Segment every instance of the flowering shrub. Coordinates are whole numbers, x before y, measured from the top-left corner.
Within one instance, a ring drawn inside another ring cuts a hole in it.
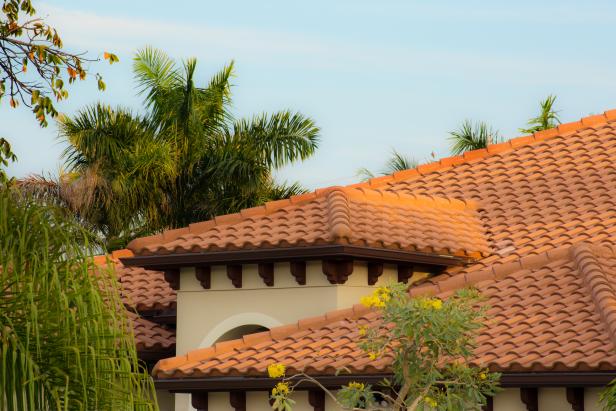
[[[362,305],[382,311],[382,320],[376,323],[359,326],[357,343],[371,361],[386,355],[392,358],[393,379],[383,381],[378,388],[359,382],[354,381],[340,388],[335,395],[312,377],[301,373],[288,377],[284,375],[286,368],[281,364],[273,364],[268,367],[268,374],[273,378],[281,378],[286,388],[279,387],[280,383],[272,390],[273,408],[278,411],[288,411],[292,409],[290,396],[299,383],[308,381],[324,390],[342,409],[351,410],[363,409],[372,410],[461,410],[479,410],[486,402],[486,397],[496,394],[499,374],[490,372],[484,368],[473,366],[470,362],[475,344],[475,338],[483,323],[486,308],[479,307],[480,296],[477,291],[468,289],[460,291],[444,300],[433,297],[410,298],[405,284],[397,284],[390,287],[378,287],[372,295],[361,298]]]

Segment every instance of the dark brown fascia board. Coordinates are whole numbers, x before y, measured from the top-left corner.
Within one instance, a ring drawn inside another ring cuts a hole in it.
[[[503,373],[500,382],[500,387],[596,387],[605,386],[616,378],[616,371],[608,372],[546,372],[524,373]],[[155,385],[157,389],[167,390],[175,392],[186,393],[202,391],[218,391],[241,390],[257,391],[270,390],[276,381],[269,378],[255,377],[214,377],[212,378],[155,379]],[[320,376],[315,378],[324,386],[329,389],[335,389],[350,382],[355,381],[377,385],[386,378],[392,378],[391,374],[382,374],[380,375],[368,375]],[[312,383],[307,381],[299,384],[299,389],[307,389],[317,387]]]
[[[297,260],[317,260],[325,258],[334,259],[353,259],[396,264],[401,263],[412,263],[439,266],[451,266],[462,265],[470,260],[466,257],[462,257],[377,248],[342,245],[322,245],[315,246],[261,249],[220,251],[143,256],[121,258],[122,263],[127,266],[138,266],[148,269],[157,270],[204,265],[208,265],[236,263],[256,263],[277,262]]]

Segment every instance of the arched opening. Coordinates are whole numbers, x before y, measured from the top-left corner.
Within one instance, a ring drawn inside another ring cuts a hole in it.
[[[215,342],[215,343],[237,339],[241,339],[244,335],[251,334],[266,331],[269,329],[261,325],[251,324],[247,324],[249,325],[244,325],[236,327],[226,332],[219,337]]]

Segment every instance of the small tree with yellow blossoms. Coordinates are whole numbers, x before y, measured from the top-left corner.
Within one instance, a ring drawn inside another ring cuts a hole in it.
[[[479,305],[480,297],[476,290],[464,289],[444,300],[426,297],[410,298],[405,284],[397,284],[390,287],[379,287],[373,295],[362,298],[362,304],[382,311],[382,321],[359,329],[359,346],[372,361],[386,354],[392,358],[393,379],[384,381],[377,387],[359,382],[351,382],[334,393],[320,384],[317,379],[302,373],[286,376],[285,364],[271,364],[268,368],[269,377],[282,379],[273,389],[271,395],[273,409],[279,411],[291,411],[295,403],[292,399],[292,394],[299,384],[309,382],[320,387],[344,410],[408,410],[479,410],[486,402],[488,397],[496,394],[500,375],[471,364],[476,337],[484,321],[486,308]]]

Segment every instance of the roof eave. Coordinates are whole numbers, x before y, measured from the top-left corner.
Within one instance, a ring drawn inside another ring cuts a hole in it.
[[[253,263],[276,262],[300,260],[339,259],[352,259],[397,264],[421,264],[445,267],[462,265],[468,262],[471,258],[465,257],[401,250],[333,244],[327,245],[296,247],[284,247],[251,249],[189,253],[178,253],[163,255],[153,255],[122,258],[122,263],[127,266],[138,266],[148,269],[161,270],[193,266],[238,263]]]
[[[612,371],[582,372],[506,372],[501,374],[500,387],[594,387],[605,386],[616,378],[616,370]],[[208,378],[189,378],[155,379],[155,385],[157,389],[183,393],[197,392],[202,391],[215,392],[235,390],[260,391],[270,390],[276,381],[265,377],[212,377]],[[319,383],[329,389],[336,389],[353,381],[375,384],[382,382],[386,378],[392,378],[392,374],[374,374],[367,375],[313,376]],[[304,381],[299,384],[298,389],[307,389],[317,387],[313,382]]]

